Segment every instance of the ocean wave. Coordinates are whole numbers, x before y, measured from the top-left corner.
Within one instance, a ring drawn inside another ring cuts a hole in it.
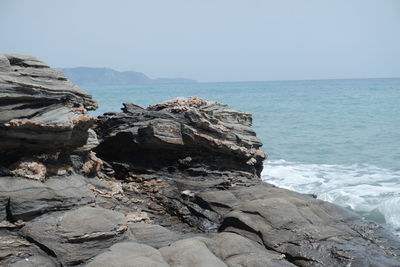
[[[346,166],[342,165],[316,164],[308,164],[289,162],[282,160],[277,160],[273,161],[267,161],[262,172],[262,180],[280,187],[303,193],[316,195],[319,199],[331,202],[353,210],[360,214],[365,218],[386,224],[396,234],[400,235],[400,172],[381,168],[372,165],[362,164],[355,164]]]

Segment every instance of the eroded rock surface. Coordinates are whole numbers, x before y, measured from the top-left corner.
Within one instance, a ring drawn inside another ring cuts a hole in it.
[[[87,111],[96,107],[94,100],[69,82],[61,72],[50,68],[35,57],[0,54],[0,266],[244,266],[400,266],[400,240],[375,223],[364,221],[358,216],[344,209],[308,196],[275,187],[260,180],[262,162],[266,156],[260,149],[262,145],[251,128],[252,114],[231,109],[226,105],[194,97],[174,99],[151,105],[145,109],[134,104],[124,104],[123,112],[103,114],[94,129],[89,129],[95,120],[87,115]]]
[[[0,210],[4,211],[0,221],[8,219],[14,222],[18,220],[29,220],[44,213],[55,211],[64,210],[94,202],[94,197],[92,193],[88,188],[88,182],[83,176],[76,174],[65,176],[54,176],[50,178],[44,183],[28,179],[16,177],[0,177],[0,204]]]
[[[23,235],[33,242],[40,245],[51,255],[55,256],[62,264],[67,266],[80,264],[97,255],[103,250],[124,239],[127,228],[125,217],[122,213],[98,207],[90,207],[86,206],[73,210],[65,212],[59,212],[41,216],[27,223],[22,230]]]
[[[116,244],[112,246],[105,252],[97,256],[88,264],[85,266],[92,267],[106,267],[110,266],[121,267],[131,266],[134,267],[153,266],[166,267],[170,266],[166,262],[162,256],[159,251],[149,246],[132,242],[122,242]]]
[[[246,176],[250,180],[260,174],[265,154],[259,149],[262,144],[251,127],[252,119],[251,114],[231,109],[226,105],[193,97],[186,99],[180,98],[149,106],[147,110],[131,104],[125,104],[122,113],[108,113],[100,117],[96,130],[102,142],[96,149],[99,156],[111,162],[116,161],[129,163],[136,168],[138,172],[146,173],[155,170],[162,170],[175,176],[185,176],[186,180],[196,177],[209,176],[208,180],[215,179],[224,179],[228,176],[233,179],[237,176]]]
[[[259,177],[265,155],[259,149],[261,144],[251,129],[251,114],[231,110],[228,106],[192,97],[188,99],[180,98],[152,105],[145,109],[133,104],[125,104],[122,113],[108,113],[100,118],[96,129],[101,141],[95,151],[112,166],[116,178],[121,180],[124,194],[130,194],[143,200],[142,210],[151,210],[151,219],[157,223],[168,225],[164,218],[175,218],[189,225],[193,231],[209,233],[221,232],[217,238],[211,236],[195,237],[178,241],[159,250],[171,266],[193,265],[197,262],[201,266],[289,266],[293,264],[300,266],[397,266],[400,260],[399,253],[400,244],[399,239],[375,223],[364,221],[357,215],[335,205],[264,183]],[[220,240],[225,240],[229,246],[222,247]],[[172,224],[171,228],[175,230],[180,227]],[[199,260],[206,257],[210,262]],[[228,233],[237,233],[230,237]]]
[[[0,150],[2,154],[0,158],[4,160],[11,155],[24,153],[28,151],[46,151],[69,150],[85,145],[88,136],[87,129],[92,126],[95,120],[87,114],[87,110],[95,109],[97,105],[90,95],[82,91],[65,77],[61,71],[54,69],[35,57],[20,55],[0,54]]]

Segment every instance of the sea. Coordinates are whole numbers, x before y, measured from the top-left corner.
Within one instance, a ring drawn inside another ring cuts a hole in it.
[[[122,102],[131,102],[145,107],[150,104],[181,96],[195,96],[228,104],[231,108],[251,112],[253,116],[253,127],[264,144],[262,148],[268,155],[262,174],[262,179],[277,186],[308,194],[314,194],[320,199],[331,202],[352,210],[365,218],[380,223],[400,236],[400,77],[391,79],[358,79],[254,82],[230,82],[208,83],[142,85],[124,86],[81,86],[82,89],[92,94],[99,103],[100,107],[93,115],[120,110]]]

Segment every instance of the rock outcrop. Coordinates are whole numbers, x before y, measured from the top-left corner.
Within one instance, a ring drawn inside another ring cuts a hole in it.
[[[123,112],[109,113],[100,116],[94,128],[89,129],[96,121],[86,113],[97,106],[91,97],[74,86],[58,71],[50,69],[46,64],[33,57],[12,55],[0,55],[0,266],[205,266],[400,266],[400,240],[378,224],[362,220],[358,215],[332,204],[262,182],[260,178],[262,163],[266,156],[260,149],[261,144],[251,127],[252,119],[251,114],[231,109],[226,105],[197,98],[178,98],[143,108],[133,104],[124,104]]]
[[[1,153],[0,160],[6,160],[14,156],[19,156],[23,151],[42,152],[73,150],[78,147],[85,145],[88,137],[88,130],[96,120],[87,114],[87,110],[95,109],[97,105],[91,96],[82,91],[65,77],[61,71],[49,68],[47,64],[36,58],[31,56],[0,54],[0,149]]]
[[[261,182],[260,175],[265,154],[259,150],[261,143],[251,128],[251,114],[229,109],[226,105],[205,101],[195,97],[186,99],[179,98],[152,105],[145,109],[133,104],[124,104],[122,113],[107,113],[100,117],[95,129],[101,142],[95,150],[100,157],[108,162],[115,172],[115,177],[121,181],[125,193],[133,193],[145,203],[142,209],[151,211],[150,219],[156,223],[167,225],[172,223],[165,220],[167,214],[189,225],[192,232],[220,233],[216,236],[189,237],[159,249],[165,260],[172,266],[191,266],[200,261],[206,266],[304,266],[397,266],[400,259],[400,244],[397,238],[375,223],[362,220],[358,215],[332,204]]]

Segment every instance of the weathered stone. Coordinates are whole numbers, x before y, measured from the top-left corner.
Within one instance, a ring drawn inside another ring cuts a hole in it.
[[[100,157],[111,162],[116,161],[123,161],[133,164],[136,168],[149,169],[162,169],[177,176],[178,171],[187,177],[197,172],[201,175],[207,175],[209,179],[224,176],[224,171],[230,171],[232,175],[241,176],[243,171],[252,176],[260,174],[265,154],[257,149],[262,145],[251,128],[251,114],[230,109],[225,105],[193,97],[188,99],[180,98],[152,105],[145,109],[134,107],[130,104],[125,104],[124,113],[109,113],[99,117],[99,121],[95,129],[102,142],[96,149]]]
[[[11,266],[15,267],[20,266],[43,266],[48,267],[59,266],[56,260],[47,254],[34,244],[22,238],[13,232],[0,229],[0,266]]]
[[[257,243],[239,235],[233,233],[223,232],[218,235],[209,246],[213,253],[225,262],[229,266],[263,267],[266,266],[291,266],[296,266],[287,261],[285,255],[267,249],[263,246]]]
[[[58,212],[39,217],[29,222],[22,230],[23,235],[44,247],[59,260],[62,264],[67,266],[80,264],[99,254],[105,249],[118,242],[124,239],[127,228],[125,216],[121,213],[97,207],[96,208],[88,206],[73,210],[62,213]]]
[[[207,240],[209,239],[196,237],[177,241],[169,246],[159,249],[164,258],[172,267],[177,266],[209,267],[222,267],[227,266],[224,262],[213,254],[208,248],[206,244],[211,241]]]
[[[87,183],[84,177],[77,174],[73,174],[69,176],[55,176],[48,179],[44,183],[28,179],[13,177],[0,177],[0,206],[0,210],[5,211],[7,210],[9,219],[14,221],[19,219],[28,220],[47,212],[67,209],[72,207],[84,205],[95,201],[93,195],[87,187]]]
[[[231,190],[237,201],[229,201],[222,204],[231,207],[231,211],[224,214],[220,231],[234,232],[262,244],[268,249],[284,254],[288,260],[297,265],[302,266],[396,266],[400,260],[400,242],[397,238],[374,223],[364,221],[357,215],[335,205],[290,191],[282,189],[261,185],[254,187]]]
[[[42,163],[36,160],[32,159],[25,159],[19,161],[11,166],[11,172],[16,175],[39,181],[44,181],[46,177],[47,171],[47,170],[46,166]]]
[[[61,149],[66,150],[72,150],[85,144],[88,137],[87,129],[93,125],[95,119],[87,115],[87,110],[95,109],[98,105],[90,96],[68,81],[61,71],[52,69],[40,60],[31,56],[0,54],[0,149],[2,153],[0,160],[8,160],[11,154],[16,157],[33,152],[56,151]]]
[[[144,223],[135,223],[129,225],[129,228],[138,243],[142,243],[156,248],[160,248],[166,246],[167,246],[176,241],[180,238],[179,234],[171,231],[166,228],[159,225],[148,224]]]
[[[167,267],[169,266],[164,260],[159,251],[149,246],[143,244],[139,244],[134,242],[122,242],[116,244],[112,246],[105,252],[95,257],[90,263],[85,266],[90,267],[107,267],[111,266],[116,267],[143,267],[148,266]]]
[[[57,267],[62,265],[57,264],[54,260],[48,257],[37,255],[34,256],[31,256],[19,261],[8,266],[11,267],[33,267],[37,266],[44,267]]]

